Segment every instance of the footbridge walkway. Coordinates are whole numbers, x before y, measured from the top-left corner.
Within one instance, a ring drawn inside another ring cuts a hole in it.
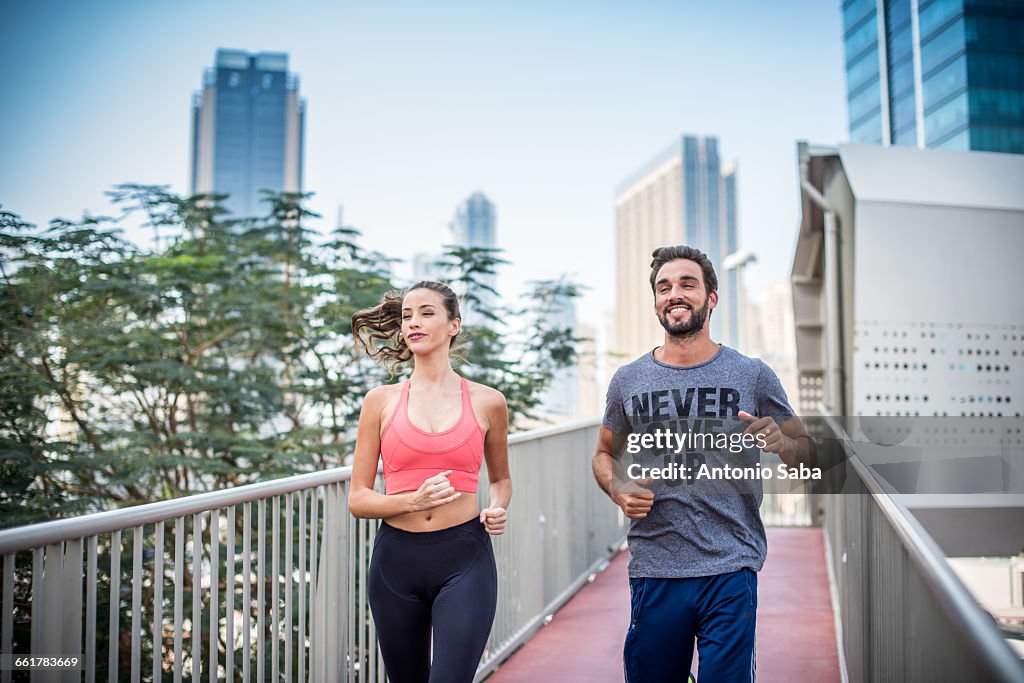
[[[377,521],[354,519],[347,511],[349,467],[145,505],[1,531],[0,653],[80,655],[81,670],[33,672],[32,681],[385,681],[366,597],[367,565]],[[1024,669],[989,615],[977,605],[914,517],[852,451],[845,462],[846,494],[821,495],[802,486],[767,481],[762,514],[769,529],[769,559],[759,579],[757,666],[761,681],[1022,681]],[[589,462],[600,422],[590,420],[518,434],[510,438],[510,464],[517,485],[506,534],[494,541],[500,581],[497,618],[476,678],[494,681],[622,681],[621,646],[630,611],[624,545],[627,520],[593,483]],[[15,680],[25,672],[0,671],[0,683]]]

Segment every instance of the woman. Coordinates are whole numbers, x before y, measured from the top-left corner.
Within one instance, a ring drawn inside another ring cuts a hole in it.
[[[399,363],[413,359],[412,377],[400,384],[379,386],[366,394],[360,415],[348,507],[355,517],[382,519],[370,564],[368,594],[386,672],[391,683],[471,683],[494,620],[497,590],[495,561],[489,535],[502,535],[512,490],[507,457],[508,414],[504,396],[494,389],[462,379],[451,367],[450,353],[461,326],[457,296],[441,283],[425,281],[412,286],[403,296],[391,291],[380,305],[353,315],[353,335],[370,356],[388,363],[393,375]],[[490,486],[488,507],[480,511],[476,499],[478,471],[485,455]],[[379,458],[383,458],[386,495],[373,490]]]

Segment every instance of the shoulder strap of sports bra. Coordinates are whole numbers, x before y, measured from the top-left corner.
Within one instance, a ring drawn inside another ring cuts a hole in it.
[[[405,380],[402,384],[399,401],[395,408],[392,421],[396,421],[395,417],[397,421],[404,422],[408,420],[407,413],[407,407],[410,384],[408,380]]]
[[[479,427],[479,422],[472,405],[470,389],[469,383],[465,378],[461,378],[462,388],[463,406],[460,423],[469,419],[474,427]]]

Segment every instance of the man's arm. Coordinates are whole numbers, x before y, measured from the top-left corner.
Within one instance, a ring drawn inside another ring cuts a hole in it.
[[[794,416],[785,421],[780,427],[771,416],[758,418],[741,410],[737,416],[748,424],[744,433],[754,435],[759,444],[764,443],[761,449],[765,452],[776,453],[787,466],[794,467],[802,464],[813,468],[817,462],[816,444],[807,433],[799,418]]]
[[[788,440],[787,444],[779,454],[784,463],[791,467],[803,464],[809,467],[815,467],[817,463],[817,457],[816,444],[807,432],[799,418],[794,416],[784,422],[781,426],[781,432]]]
[[[622,510],[626,517],[633,519],[644,519],[653,505],[654,493],[642,487],[650,481],[634,481],[626,477],[622,465],[621,457],[625,444],[625,436],[616,434],[602,425],[592,462],[592,468],[597,483]]]

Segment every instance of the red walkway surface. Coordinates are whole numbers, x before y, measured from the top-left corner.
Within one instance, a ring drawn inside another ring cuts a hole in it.
[[[757,629],[757,678],[760,683],[793,682],[835,683],[840,681],[834,626],[825,564],[822,531],[816,528],[768,529],[768,558],[759,578]],[[626,554],[622,553],[614,559],[608,569],[558,611],[550,624],[544,627],[488,679],[487,683],[533,683],[540,682],[619,683],[623,681],[622,646],[629,619],[629,592],[626,571]]]

